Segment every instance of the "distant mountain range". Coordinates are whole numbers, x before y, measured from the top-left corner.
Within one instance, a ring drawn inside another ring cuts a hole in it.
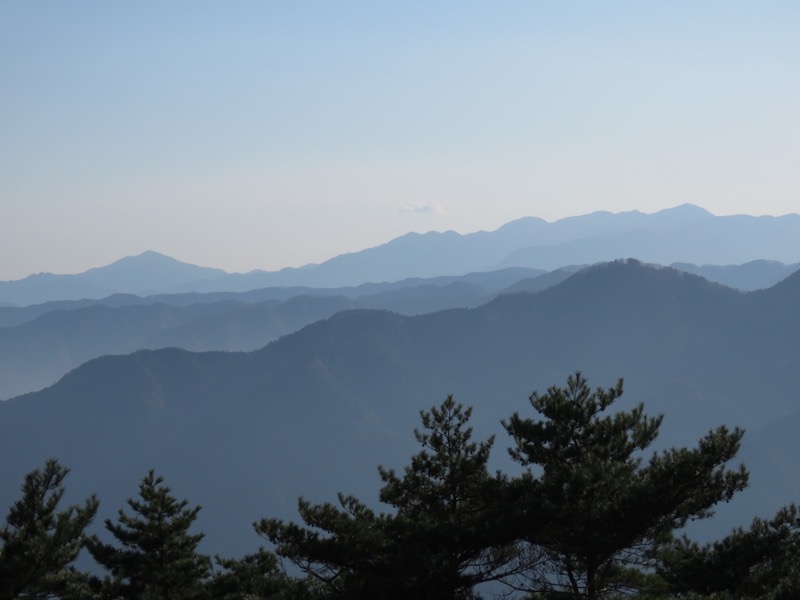
[[[460,277],[414,278],[392,283],[377,283],[348,288],[266,288],[244,292],[191,293],[142,297],[119,294],[100,300],[58,301],[24,307],[0,307],[0,400],[46,387],[83,362],[107,354],[126,354],[137,350],[175,347],[196,351],[216,350],[251,351],[320,319],[327,318],[342,310],[362,308],[386,309],[405,315],[416,315],[445,309],[477,307],[501,294],[519,291],[538,291],[561,282],[581,267],[575,266],[544,273],[533,269],[517,267],[484,273],[472,273]],[[680,265],[682,270],[714,276],[717,280],[744,287],[749,283],[771,285],[791,272],[791,266],[765,261],[758,261],[744,265],[723,267]]]
[[[531,269],[516,268],[489,273],[469,274],[460,278],[411,279],[391,284],[367,284],[354,288],[325,289],[297,288],[270,288],[244,293],[167,295],[142,298],[128,295],[117,295],[98,301],[62,301],[22,308],[0,308],[0,400],[46,387],[85,361],[107,354],[123,354],[142,349],[177,347],[197,351],[211,350],[248,351],[263,347],[269,342],[317,320],[329,317],[342,310],[360,308],[380,308],[411,315],[458,307],[475,307],[490,300],[505,289],[543,289],[568,277],[573,271],[566,270],[543,274]]]
[[[188,264],[149,250],[137,256],[126,257],[106,266],[94,268],[80,274],[60,275],[49,273],[34,274],[20,280],[0,282],[0,305],[23,306],[58,300],[98,299],[119,293],[143,295],[153,294],[183,286],[191,287],[201,282],[217,280],[228,275],[225,271]]]
[[[742,425],[748,430],[742,456],[752,471],[752,488],[721,510],[712,527],[721,532],[800,497],[800,437],[800,396],[796,380],[800,365],[800,272],[765,290],[744,293],[671,268],[657,268],[634,261],[619,261],[584,269],[541,291],[506,293],[478,306],[406,316],[383,310],[345,310],[251,352],[191,352],[174,348],[97,358],[76,369],[48,389],[0,402],[0,476],[4,482],[21,482],[23,474],[53,455],[74,469],[67,484],[72,499],[98,492],[103,516],[113,516],[150,466],[163,473],[177,494],[203,506],[197,528],[208,532],[207,549],[232,555],[260,545],[249,524],[262,516],[295,517],[295,498],[301,494],[313,501],[335,500],[335,491],[352,492],[374,503],[378,482],[375,465],[402,466],[416,449],[412,436],[419,410],[441,401],[448,392],[473,407],[476,435],[498,434],[494,462],[506,467],[506,439],[497,422],[515,411],[530,412],[526,399],[532,390],[564,383],[568,374],[581,369],[593,385],[610,385],[619,375],[627,378],[622,408],[643,401],[649,414],[666,413],[660,445],[691,444],[716,424]],[[0,507],[16,498],[17,485],[0,487]],[[161,305],[162,319],[174,318]]]
[[[549,271],[569,265],[591,264],[630,256],[656,264],[686,263],[693,265],[736,265],[758,260],[785,262],[787,271],[800,265],[800,215],[793,214],[780,217],[716,216],[696,206],[688,204],[648,215],[637,211],[618,213],[598,212],[549,223],[533,216],[513,221],[492,232],[481,231],[462,235],[455,232],[410,233],[379,246],[335,257],[323,263],[273,272],[259,271],[237,274],[187,264],[151,251],[76,275],[35,274],[21,280],[0,282],[0,305],[24,306],[56,300],[97,299],[120,293],[142,295],[189,292],[236,292],[268,287],[293,287],[336,288],[372,282],[394,282],[414,277],[428,278],[519,267]],[[772,284],[783,277],[768,279]]]

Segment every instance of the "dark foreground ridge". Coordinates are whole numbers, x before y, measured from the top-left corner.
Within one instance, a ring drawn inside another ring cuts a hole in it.
[[[593,600],[603,598],[791,599],[800,591],[800,516],[794,504],[781,509],[771,521],[756,519],[749,530],[737,529],[719,542],[701,546],[675,534],[689,522],[710,517],[716,504],[729,501],[747,485],[748,474],[743,465],[733,465],[744,431],[721,426],[707,433],[695,445],[651,452],[663,419],[646,415],[642,404],[618,412],[611,408],[623,393],[622,379],[612,387],[591,389],[580,372],[568,377],[565,388],[554,386],[530,396],[530,405],[503,421],[516,473],[490,472],[489,463],[495,436],[475,442],[470,421],[472,411],[448,396],[440,405],[421,412],[422,428],[414,433],[421,448],[402,471],[380,467],[380,501],[387,509],[379,513],[354,495],[339,494],[337,503],[297,502],[302,525],[269,516],[254,523],[254,529],[270,546],[238,559],[205,556],[198,547],[204,536],[194,525],[202,509],[176,497],[152,468],[115,519],[106,519],[103,536],[84,533],[99,505],[94,497],[64,510],[61,504],[67,470],[52,459],[26,476],[21,498],[14,504],[0,533],[0,580],[3,598],[57,595],[61,598],[196,598],[420,599],[443,600],[497,596],[510,599],[565,598]],[[96,564],[95,572],[74,569],[73,561],[84,546]]]

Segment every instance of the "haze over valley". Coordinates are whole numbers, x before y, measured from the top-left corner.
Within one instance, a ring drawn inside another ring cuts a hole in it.
[[[793,214],[778,218],[716,217],[698,207],[687,205],[649,215],[638,213],[595,213],[550,224],[533,218],[512,222],[495,231],[460,235],[450,232],[398,238],[380,246],[295,270],[234,274],[183,263],[151,251],[76,275],[40,275],[0,284],[0,302],[33,301],[29,306],[0,306],[1,399],[43,388],[86,361],[104,354],[125,354],[136,350],[175,347],[191,350],[251,351],[312,322],[346,309],[381,308],[411,316],[448,308],[474,308],[505,292],[540,290],[555,284],[589,264],[628,256],[641,256],[743,291],[770,287],[800,268],[800,263],[791,262],[793,241],[800,238],[800,218]],[[722,257],[719,265],[703,263],[709,257]],[[348,287],[327,287],[331,282],[353,284]],[[556,267],[555,256],[564,256],[565,263]],[[427,277],[407,277],[420,270]],[[707,240],[692,246],[687,240]],[[257,287],[274,281],[275,287]]]
[[[625,377],[625,407],[643,400],[649,412],[666,414],[660,445],[690,445],[716,424],[747,428],[742,458],[752,470],[752,487],[716,518],[713,531],[719,534],[757,514],[768,514],[800,493],[800,470],[784,458],[800,452],[794,435],[774,434],[800,418],[794,378],[800,363],[800,282],[797,263],[758,259],[744,264],[662,266],[624,258],[604,263],[605,255],[581,254],[586,264],[550,270],[512,265],[492,271],[370,282],[374,269],[408,273],[436,239],[438,251],[465,258],[460,248],[471,236],[412,236],[386,245],[330,260],[322,281],[338,276],[334,264],[354,279],[358,264],[370,263],[353,287],[267,287],[244,291],[192,291],[189,278],[209,271],[148,252],[90,272],[94,284],[124,286],[123,266],[135,286],[165,285],[171,272],[182,293],[141,296],[120,292],[102,299],[67,300],[54,275],[51,299],[41,304],[0,309],[3,380],[7,397],[27,392],[0,405],[1,451],[15,460],[4,462],[3,480],[15,482],[49,456],[57,456],[73,469],[69,488],[78,495],[97,491],[114,508],[148,466],[157,465],[182,492],[206,508],[200,522],[214,547],[229,553],[251,550],[257,543],[245,519],[235,527],[214,515],[271,513],[290,519],[297,495],[323,500],[342,490],[367,496],[374,487],[376,464],[400,465],[408,454],[417,413],[451,393],[461,402],[475,407],[475,429],[483,435],[498,433],[499,420],[524,407],[529,392],[559,382],[577,368],[598,384]],[[670,234],[689,238],[696,227],[695,207],[682,207],[654,215],[592,215],[571,221],[582,236],[573,245],[591,248],[615,229],[627,240],[625,220],[671,218]],[[752,234],[739,242],[736,257],[746,255],[748,241],[774,236],[776,223],[790,235],[800,234],[800,220],[793,215],[782,219],[744,219]],[[199,279],[198,288],[236,277],[214,272],[214,278]],[[702,217],[709,227],[725,230],[718,217]],[[517,232],[516,247],[531,248],[530,240]],[[508,226],[490,234],[471,234],[483,240],[514,228]],[[9,486],[0,501],[10,504],[16,492]],[[83,275],[74,275],[70,285],[82,284]],[[506,256],[514,252],[510,242],[504,242]],[[404,250],[412,257],[403,268]]]
[[[85,600],[795,600],[800,597],[800,185],[800,3],[484,2],[292,2],[175,0],[143,3],[0,1],[0,510],[0,599]]]

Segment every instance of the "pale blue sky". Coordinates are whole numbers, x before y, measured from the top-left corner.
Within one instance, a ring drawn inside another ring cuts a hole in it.
[[[263,1],[61,1],[7,0],[0,4],[0,279],[18,278],[37,271],[76,272],[150,249],[193,263],[239,271],[297,266],[378,244],[409,231],[494,229],[512,219],[532,215],[551,220],[598,210],[651,212],[691,201],[715,213],[783,214],[800,211],[800,35],[800,2],[503,1],[499,2]]]

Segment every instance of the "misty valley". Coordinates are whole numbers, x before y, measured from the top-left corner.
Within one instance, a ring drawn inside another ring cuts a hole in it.
[[[0,10],[0,600],[800,600],[800,174],[800,2],[665,2],[263,1],[4,0]]]
[[[189,265],[152,251],[76,275],[37,275],[0,284],[0,505],[7,515],[0,531],[0,598],[623,598],[797,598],[800,594],[800,436],[800,310],[799,215],[776,218],[718,217],[686,204],[660,213],[597,213],[551,223],[525,218],[490,232],[411,235],[302,269],[236,274]]]

